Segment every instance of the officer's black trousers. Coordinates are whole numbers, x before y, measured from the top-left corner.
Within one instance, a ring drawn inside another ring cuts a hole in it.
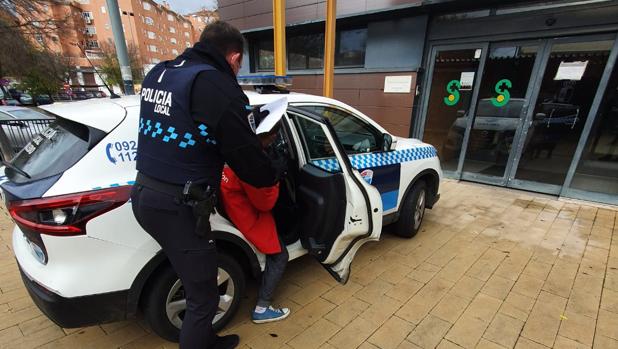
[[[170,195],[158,192],[142,185],[136,184],[132,194],[132,206],[135,217],[144,230],[150,234],[161,246],[181,280],[183,284],[187,301],[187,309],[185,313],[180,338],[180,349],[203,349],[212,347],[216,338],[212,328],[212,321],[218,308],[219,298],[217,283],[217,256],[214,242],[205,237],[201,237],[195,234],[196,220],[190,207],[175,202],[174,198]]]

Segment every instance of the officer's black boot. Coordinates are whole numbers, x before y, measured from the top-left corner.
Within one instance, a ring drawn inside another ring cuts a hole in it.
[[[237,335],[232,334],[232,335],[221,336],[217,336],[213,349],[232,349],[236,348],[239,343],[239,336]]]

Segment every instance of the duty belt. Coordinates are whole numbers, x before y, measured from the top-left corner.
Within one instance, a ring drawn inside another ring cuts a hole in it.
[[[151,189],[158,192],[172,196],[180,202],[183,198],[183,193],[184,185],[178,185],[165,182],[155,179],[139,172],[138,172],[136,180],[136,184],[142,185]]]
[[[211,187],[206,185],[205,181],[195,182],[189,181],[182,186],[164,182],[150,177],[138,172],[136,183],[143,186],[159,192],[165,194],[171,195],[177,203],[186,205],[192,208],[193,214],[197,220],[195,233],[199,236],[204,237],[210,237],[212,232],[209,220],[211,214],[215,213],[216,199],[216,191]]]

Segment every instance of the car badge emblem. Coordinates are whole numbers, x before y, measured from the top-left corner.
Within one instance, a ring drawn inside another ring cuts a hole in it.
[[[360,175],[368,184],[372,184],[373,176],[374,173],[373,170],[367,169],[363,171],[362,171]]]

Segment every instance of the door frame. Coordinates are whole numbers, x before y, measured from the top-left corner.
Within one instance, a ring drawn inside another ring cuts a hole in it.
[[[428,73],[424,76],[424,86],[423,90],[428,92],[422,95],[421,111],[415,127],[419,131],[415,132],[414,138],[423,139],[428,113],[428,107],[433,79],[432,79],[435,67],[435,57],[439,51],[446,51],[470,49],[481,49],[481,55],[472,90],[469,112],[472,116],[476,108],[476,101],[478,97],[478,91],[480,86],[479,71],[482,73],[487,54],[487,49],[490,43],[487,42],[483,43],[448,44],[432,45],[430,50],[428,59],[429,65]],[[462,155],[465,150],[463,145],[467,145],[469,134],[467,126],[462,143],[462,148],[460,152],[456,171],[442,170],[445,176],[450,178],[461,179],[461,167],[463,166]]]
[[[599,201],[612,204],[618,204],[618,196],[578,189],[571,188],[573,178],[578,167],[585,148],[588,142],[589,137],[597,117],[598,112],[606,92],[610,77],[614,69],[618,69],[616,62],[618,55],[618,34],[616,34],[614,43],[609,56],[592,105],[590,109],[589,113],[570,167],[567,174],[560,196],[570,197],[587,200]]]
[[[613,33],[611,34],[587,35],[556,38],[547,38],[543,54],[541,58],[542,65],[537,73],[536,79],[534,87],[527,112],[524,122],[519,126],[523,126],[518,139],[518,144],[508,176],[506,186],[512,188],[532,191],[555,195],[560,195],[567,184],[571,184],[566,182],[569,178],[569,173],[574,172],[573,164],[577,154],[577,150],[572,159],[564,181],[561,185],[551,184],[526,180],[522,180],[515,178],[520,162],[529,129],[533,120],[533,116],[538,97],[546,70],[547,64],[550,57],[552,48],[557,44],[597,41],[610,40],[614,40],[613,46],[605,66],[602,79],[598,86],[593,99],[593,103],[587,116],[586,125],[596,117],[596,112],[600,103],[599,94],[603,96],[605,88],[609,79],[605,75],[616,45],[617,34]],[[576,149],[584,148],[588,136],[584,137],[585,127],[579,138],[578,144]],[[595,114],[591,114],[595,106]],[[605,84],[601,85],[605,79]]]
[[[514,135],[511,149],[503,176],[499,177],[465,172],[463,168],[466,152],[459,155],[462,160],[461,179],[473,181],[488,184],[506,186],[508,182],[509,175],[516,157],[516,152],[517,148],[512,146],[520,144],[519,140],[528,111],[533,94],[534,88],[539,75],[538,73],[548,44],[545,39],[539,39],[537,40],[505,41],[500,41],[493,43],[489,43],[488,53],[492,48],[497,47],[526,46],[537,45],[538,49],[524,98],[526,101],[522,108],[519,118],[519,122]],[[472,132],[473,122],[474,121],[470,120],[466,130],[467,133]],[[485,66],[484,64],[481,79],[484,77]]]

